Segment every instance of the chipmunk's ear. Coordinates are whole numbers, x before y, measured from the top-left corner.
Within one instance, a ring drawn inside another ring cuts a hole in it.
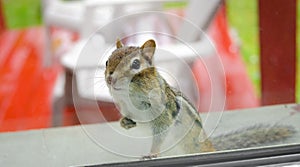
[[[123,47],[123,45],[119,38],[118,38],[116,43],[116,47],[119,48]]]
[[[147,41],[141,46],[141,48],[143,52],[143,54],[147,60],[148,60],[151,64],[152,60],[155,50],[156,44],[154,40],[151,39]]]

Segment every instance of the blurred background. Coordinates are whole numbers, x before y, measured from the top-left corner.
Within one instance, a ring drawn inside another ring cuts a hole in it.
[[[104,120],[93,120],[95,112],[100,112],[94,107],[95,102],[107,121],[117,121],[120,116],[116,108],[104,90],[105,86],[100,86],[98,91],[100,95],[96,99],[90,98],[92,95],[85,92],[85,86],[92,83],[82,83],[89,75],[87,71],[92,67],[101,66],[101,63],[91,57],[86,64],[82,65],[82,70],[75,70],[78,52],[88,37],[100,27],[108,24],[115,18],[142,11],[164,11],[192,21],[207,33],[217,50],[218,54],[211,56],[212,54],[205,52],[203,54],[211,55],[204,61],[212,63],[215,59],[210,57],[216,57],[221,60],[225,74],[219,78],[226,83],[220,83],[226,97],[225,106],[226,110],[256,107],[267,105],[291,103],[300,103],[300,83],[299,32],[300,2],[295,0],[277,0],[273,3],[269,0],[249,0],[181,1],[147,1],[125,1],[117,0],[109,2],[90,0],[63,1],[55,0],[0,0],[0,122],[0,132],[16,131],[63,126],[77,125],[81,123],[96,123]],[[110,46],[120,34],[124,36],[139,30],[139,24],[149,24],[159,30],[168,28],[169,32],[179,36],[191,43],[202,45],[201,38],[194,39],[188,35],[189,30],[181,26],[180,20],[169,18],[163,21],[153,15],[148,17],[128,22],[118,30],[113,30],[108,34],[100,34],[100,39],[95,39],[104,47],[107,42]],[[201,98],[193,100],[201,113],[209,111],[212,93],[207,70],[202,60],[189,56],[188,61],[194,77],[186,78],[179,73],[174,72],[178,80],[184,80],[195,83]],[[173,49],[171,41],[153,36],[162,45]],[[145,39],[122,38],[124,43],[137,43]],[[270,32],[268,28],[274,26],[274,31]],[[269,33],[280,32],[280,34],[267,34]],[[187,94],[193,90],[186,89]],[[283,54],[278,46],[282,46]],[[97,62],[91,65],[89,61]],[[77,101],[74,105],[74,96]],[[276,18],[276,12],[280,17]],[[161,62],[162,67],[165,62]],[[282,84],[282,80],[287,81]]]

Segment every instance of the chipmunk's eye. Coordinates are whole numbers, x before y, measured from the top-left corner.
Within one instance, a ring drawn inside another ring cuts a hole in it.
[[[106,61],[106,68],[108,64],[108,61]]]
[[[140,67],[140,61],[137,59],[136,59],[132,62],[131,67],[133,69],[139,69]]]

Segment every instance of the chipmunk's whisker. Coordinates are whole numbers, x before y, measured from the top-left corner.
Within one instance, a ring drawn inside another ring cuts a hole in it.
[[[106,86],[105,82],[99,82],[101,83],[96,86],[99,86],[101,88]]]
[[[94,82],[91,82],[87,84],[87,89],[89,90],[95,88],[95,86],[100,85],[105,85],[105,81],[104,78],[100,78],[102,79],[94,80]]]
[[[105,84],[105,79],[103,78],[104,79],[95,80],[93,84],[95,85],[99,83],[101,83]]]
[[[95,78],[106,78],[103,76],[94,76],[96,77],[92,77]]]
[[[102,76],[92,76],[94,77],[90,77],[84,78],[88,80],[97,79],[104,79],[106,77]]]

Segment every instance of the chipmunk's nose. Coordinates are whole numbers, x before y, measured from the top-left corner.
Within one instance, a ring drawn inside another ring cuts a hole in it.
[[[110,85],[115,84],[116,80],[115,78],[114,80],[112,76],[108,76],[107,81],[108,84]]]
[[[109,75],[107,78],[107,82],[110,86],[111,85],[112,79],[111,75],[110,77]]]

